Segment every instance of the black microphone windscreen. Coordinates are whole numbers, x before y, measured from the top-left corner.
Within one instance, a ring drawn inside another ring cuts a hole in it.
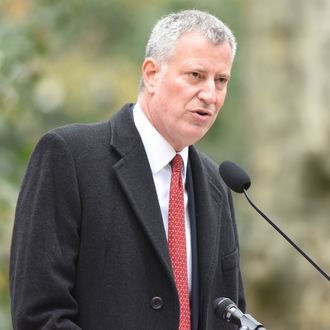
[[[214,311],[219,318],[226,320],[226,314],[230,307],[235,307],[237,308],[233,301],[228,298],[222,297],[220,297],[215,300],[213,304]]]
[[[249,175],[241,168],[236,164],[233,162],[229,161],[225,161],[220,165],[219,170],[220,174],[222,178],[229,188],[238,193],[243,193],[243,191],[248,189],[251,185],[251,181]]]

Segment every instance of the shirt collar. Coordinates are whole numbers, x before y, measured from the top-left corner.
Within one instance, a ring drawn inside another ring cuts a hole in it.
[[[145,148],[151,169],[154,175],[158,172],[167,165],[168,165],[173,158],[177,153],[175,150],[153,126],[145,115],[138,101],[133,108],[133,115],[135,124],[140,135]],[[183,159],[184,165],[184,177],[185,177],[187,168],[188,156],[188,147],[186,147],[179,153]]]

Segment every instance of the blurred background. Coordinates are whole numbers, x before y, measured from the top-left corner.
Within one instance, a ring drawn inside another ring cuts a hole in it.
[[[241,164],[250,174],[252,179],[250,195],[263,210],[329,273],[330,269],[330,70],[330,0],[205,0],[201,1],[175,0],[92,0],[88,1],[74,0],[0,0],[0,330],[11,330],[8,285],[8,264],[14,211],[21,180],[32,150],[41,135],[51,128],[74,122],[92,122],[106,120],[126,102],[135,102],[145,47],[150,30],[157,19],[171,11],[186,8],[194,8],[206,10],[221,18],[236,34],[239,46],[227,99],[217,122],[198,147],[219,163],[229,159]],[[241,260],[248,302],[248,312],[270,329],[330,330],[330,284],[302,258],[264,221],[250,208],[243,196],[235,194],[235,200],[242,253]]]

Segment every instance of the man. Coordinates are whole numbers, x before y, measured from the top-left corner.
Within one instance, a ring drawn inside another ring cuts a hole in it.
[[[215,317],[212,304],[218,296],[229,297],[243,309],[245,305],[239,265],[238,239],[230,193],[220,178],[217,166],[191,145],[202,138],[214,122],[224,102],[236,48],[235,40],[230,30],[215,17],[200,11],[190,10],[168,15],[157,23],[150,36],[142,69],[142,81],[137,104],[128,104],[108,122],[91,125],[72,125],[56,129],[46,134],[39,142],[31,158],[18,200],[14,227],[10,270],[13,324],[15,329],[82,329],[86,330],[107,329],[175,330],[194,329],[237,329]]]

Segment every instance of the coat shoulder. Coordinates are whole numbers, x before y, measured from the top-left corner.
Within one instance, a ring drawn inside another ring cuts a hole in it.
[[[123,118],[127,120],[126,118],[127,114],[127,109],[131,106],[127,104],[118,112],[114,114],[114,116],[108,120],[99,122],[81,124],[83,123],[77,123],[71,124],[56,128],[45,134],[47,135],[54,135],[61,139],[73,150],[78,150],[82,149],[91,151],[100,147],[108,147],[110,143],[112,138],[112,134],[114,130],[115,126],[119,126],[119,118]]]
[[[69,145],[75,149],[75,147],[89,147],[97,142],[109,141],[111,128],[110,121],[99,122],[90,124],[71,124],[64,126],[56,128],[45,134],[47,135],[55,135],[59,138],[63,140]]]

